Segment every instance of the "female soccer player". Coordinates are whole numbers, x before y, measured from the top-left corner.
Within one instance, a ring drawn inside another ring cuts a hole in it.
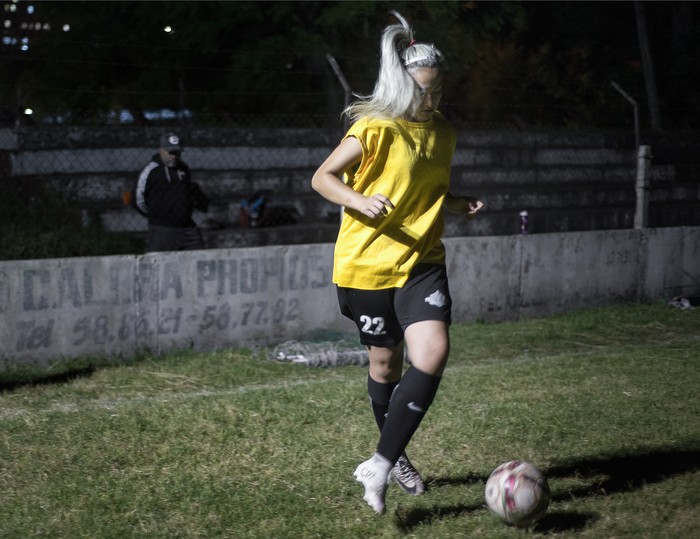
[[[453,197],[449,192],[450,166],[456,143],[455,128],[436,110],[441,99],[444,56],[434,45],[414,41],[412,29],[400,14],[393,12],[400,24],[388,26],[382,34],[380,72],[372,95],[354,102],[344,112],[354,123],[339,145],[313,175],[312,187],[326,199],[345,208],[334,254],[333,281],[336,285],[341,312],[357,324],[361,342],[369,348],[368,394],[380,435],[375,454],[357,467],[353,475],[365,487],[364,500],[379,514],[385,513],[385,494],[391,477],[406,491],[415,496],[425,491],[424,482],[407,458],[404,451],[434,398],[448,357],[451,304],[445,265],[445,250],[441,240],[443,229],[443,208],[472,218],[484,205],[473,197]],[[402,377],[405,343],[410,365]]]

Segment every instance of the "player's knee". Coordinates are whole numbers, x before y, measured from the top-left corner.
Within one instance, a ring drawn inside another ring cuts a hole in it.
[[[409,359],[411,364],[423,372],[435,376],[441,376],[446,366],[448,357],[446,354],[439,354],[435,355],[427,354],[422,355],[418,354],[414,355],[409,352]]]
[[[429,336],[424,334],[414,336],[409,343],[408,348],[408,352],[410,363],[422,371],[432,375],[441,375],[446,365],[449,354],[450,344],[447,334],[438,332]]]
[[[388,383],[398,380],[401,376],[403,365],[403,347],[387,348],[371,346],[368,348],[370,363],[370,376],[376,381],[382,383]]]

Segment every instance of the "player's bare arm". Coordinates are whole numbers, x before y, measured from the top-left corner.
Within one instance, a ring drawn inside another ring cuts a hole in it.
[[[341,179],[343,174],[361,161],[362,155],[362,148],[359,141],[353,137],[348,137],[335,149],[318,169],[312,179],[312,188],[329,201],[347,208],[355,210],[370,218],[375,218],[384,214],[395,207],[388,198],[380,193],[367,197],[355,191]]]

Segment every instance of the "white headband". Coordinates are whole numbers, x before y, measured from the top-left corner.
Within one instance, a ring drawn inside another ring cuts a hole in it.
[[[404,67],[407,67],[412,64],[426,60],[433,58],[435,57],[431,55],[423,55],[425,56],[420,56],[416,58],[410,60],[406,62],[404,62]]]

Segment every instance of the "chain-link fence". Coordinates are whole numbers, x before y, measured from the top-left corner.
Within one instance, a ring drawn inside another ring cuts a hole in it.
[[[339,117],[271,117],[242,115],[226,118],[227,127],[203,126],[199,122],[180,119],[154,126],[116,124],[99,126],[25,126],[0,130],[0,219],[2,223],[1,260],[136,253],[144,252],[148,221],[137,209],[138,179],[153,158],[158,159],[161,135],[174,130],[183,140],[182,160],[189,166],[195,190],[188,191],[206,199],[206,212],[192,200],[194,222],[203,232],[207,249],[260,245],[334,242],[340,219],[340,208],[322,199],[310,186],[311,175],[341,138],[345,128]],[[635,205],[636,152],[633,134],[604,134],[499,130],[471,130],[459,125],[458,147],[453,162],[452,191],[480,197],[487,206],[480,218],[469,222],[446,213],[446,236],[515,234],[521,232],[521,212],[528,212],[528,233],[633,227]],[[694,225],[699,223],[700,175],[694,159],[698,149],[695,140],[678,137],[652,140],[650,226]]]

